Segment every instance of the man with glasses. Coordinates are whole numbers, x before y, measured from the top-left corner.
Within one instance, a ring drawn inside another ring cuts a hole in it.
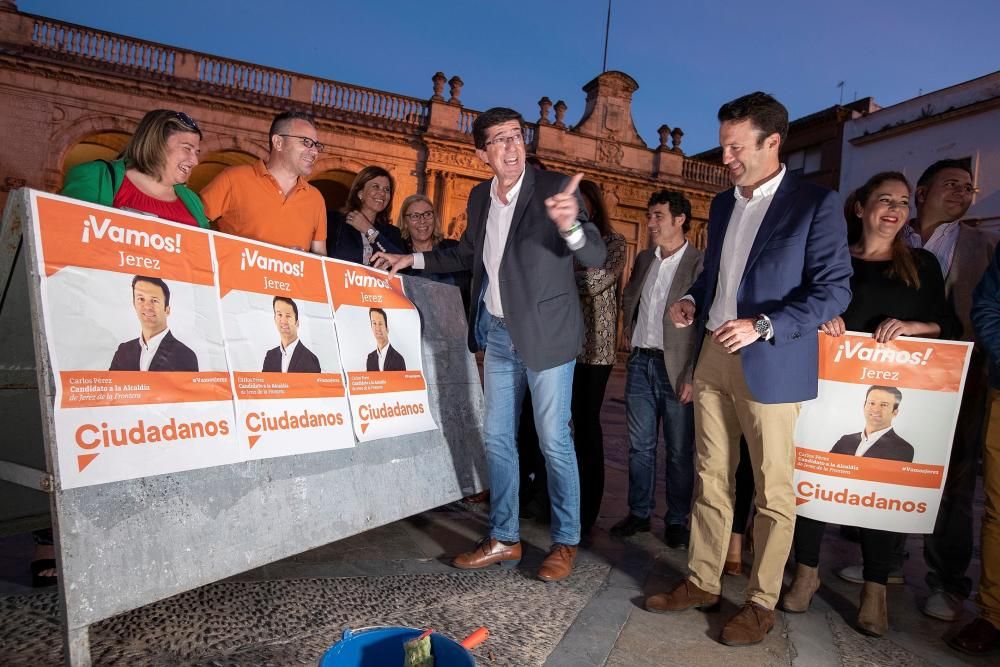
[[[484,371],[486,408],[484,433],[491,488],[490,533],[471,551],[458,555],[452,564],[465,570],[497,564],[510,568],[519,562],[522,552],[519,538],[517,424],[526,388],[531,394],[535,422],[546,464],[551,505],[552,549],[537,573],[542,581],[559,581],[571,573],[580,537],[580,496],[577,464],[569,422],[574,364],[584,340],[584,325],[574,274],[574,257],[584,266],[601,267],[607,251],[597,228],[588,221],[577,189],[582,173],[570,179],[555,172],[526,169],[522,117],[512,109],[494,108],[479,115],[472,127],[477,156],[491,167],[495,177],[476,186],[470,194],[467,208],[468,226],[456,247],[406,255],[375,254],[376,266],[396,271],[411,267],[437,272],[473,270],[469,341],[470,350],[485,349]]]
[[[266,162],[260,160],[253,164],[228,167],[219,173],[200,193],[207,217],[223,232],[298,250],[307,250],[325,257],[327,228],[325,202],[319,190],[306,182],[324,145],[318,141],[314,120],[310,115],[299,112],[283,112],[274,119],[268,132],[270,152]]]

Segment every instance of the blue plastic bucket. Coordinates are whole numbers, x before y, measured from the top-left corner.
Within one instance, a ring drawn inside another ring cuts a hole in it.
[[[421,635],[424,630],[402,627],[374,627],[354,631],[346,629],[341,640],[335,644],[324,654],[319,663],[319,667],[402,667],[405,655],[404,643]],[[475,667],[475,662],[471,654],[458,643],[449,638],[435,632],[430,635],[433,655],[436,667]]]

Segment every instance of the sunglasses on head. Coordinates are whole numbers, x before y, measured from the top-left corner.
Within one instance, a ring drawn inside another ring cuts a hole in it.
[[[172,118],[177,120],[183,125],[192,131],[201,135],[201,131],[194,119],[184,112],[163,109],[161,110],[157,110],[167,114]]]

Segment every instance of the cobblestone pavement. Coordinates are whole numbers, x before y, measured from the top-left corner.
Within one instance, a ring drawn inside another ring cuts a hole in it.
[[[626,513],[627,459],[623,401],[624,373],[620,367],[613,373],[602,415],[606,442],[607,486],[598,526],[583,544],[573,577],[557,584],[545,584],[532,578],[549,544],[548,527],[532,520],[522,522],[526,554],[518,569],[459,572],[447,566],[448,557],[467,548],[488,529],[485,508],[455,504],[406,519],[104,621],[91,629],[92,649],[96,665],[312,665],[345,629],[379,625],[431,627],[458,640],[482,624],[491,629],[490,639],[474,652],[479,665],[566,666],[722,665],[735,660],[742,665],[995,665],[1000,654],[974,659],[950,651],[942,639],[959,627],[927,618],[917,608],[926,594],[920,536],[908,538],[907,585],[889,587],[890,633],[878,641],[852,629],[860,587],[836,578],[835,569],[859,559],[859,547],[841,538],[835,527],[828,530],[821,572],[823,585],[806,615],[779,614],[777,626],[760,645],[741,649],[728,648],[715,641],[722,626],[741,601],[746,577],[726,577],[721,613],[650,614],[641,608],[644,596],[665,590],[682,576],[687,552],[668,549],[662,541],[663,523],[654,519],[653,530],[626,540],[611,539],[606,530]],[[31,549],[30,536],[0,537],[0,665],[61,665],[56,594],[30,589],[26,565]],[[658,516],[664,511],[661,461]],[[977,495],[977,528],[982,511],[982,492]],[[977,578],[979,547],[969,574]],[[964,620],[971,618],[975,608],[967,602]]]

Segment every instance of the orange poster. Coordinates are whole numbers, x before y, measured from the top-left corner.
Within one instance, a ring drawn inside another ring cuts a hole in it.
[[[32,232],[41,282],[43,320],[56,386],[55,420],[58,444],[58,481],[61,489],[235,462],[240,457],[236,449],[231,383],[220,322],[209,233],[202,229],[32,191]]]
[[[313,255],[217,233],[212,237],[218,266],[219,300],[228,357],[233,372],[240,446],[246,449],[248,458],[265,458],[351,447],[355,444],[350,422],[350,412],[341,371],[334,321],[326,286],[322,259]]]
[[[399,276],[389,281],[387,273],[360,265],[328,259],[324,264],[335,315],[342,364],[347,376],[347,385],[356,437],[361,442],[435,429],[436,425],[431,415],[422,364],[420,314],[405,294]]]
[[[900,532],[932,533],[949,459],[971,348],[970,343],[901,337],[887,344],[877,343],[870,334],[849,332],[837,338],[820,333],[819,390],[817,399],[804,403],[797,423],[795,488],[799,515],[822,521]]]

